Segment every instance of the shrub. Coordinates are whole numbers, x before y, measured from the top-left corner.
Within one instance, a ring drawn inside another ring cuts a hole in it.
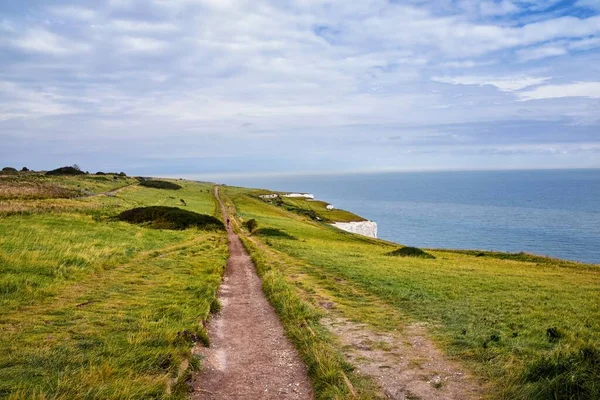
[[[182,230],[191,227],[195,227],[207,230],[225,230],[224,226],[222,222],[216,218],[211,216],[197,213],[175,207],[158,206],[144,207],[131,209],[118,214],[117,219],[127,222],[137,224],[146,224],[150,227],[160,229],[165,229]]]
[[[421,249],[414,247],[403,247],[386,254],[392,256],[410,257],[414,257],[430,259],[435,259],[434,256],[426,252]]]
[[[21,172],[29,172],[30,171],[27,167],[23,167],[21,170]]]
[[[106,173],[101,171],[96,172],[96,175],[102,175],[102,176],[106,175]]]
[[[5,175],[10,175],[15,174],[18,172],[15,168],[9,167],[5,167],[1,170],[0,174]]]
[[[297,240],[297,238],[279,229],[273,228],[261,228],[257,230],[256,230],[254,234],[259,236],[272,237],[276,237],[280,238],[293,240]]]
[[[244,225],[248,230],[251,234],[257,227],[257,222],[255,219],[251,219],[244,222]]]
[[[174,190],[178,190],[183,188],[179,185],[171,182],[158,180],[154,180],[148,179],[150,180],[142,180],[140,181],[140,185],[146,187],[159,189]]]
[[[85,172],[84,172],[77,168],[71,166],[67,166],[65,167],[57,168],[57,169],[46,172],[46,175],[85,175]]]

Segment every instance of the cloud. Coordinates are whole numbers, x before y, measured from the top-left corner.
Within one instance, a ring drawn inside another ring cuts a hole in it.
[[[119,31],[139,33],[168,33],[177,31],[179,28],[176,24],[163,22],[147,22],[145,21],[133,20],[116,19],[110,22],[110,28]]]
[[[250,169],[253,163],[244,154],[251,151],[268,160],[275,147],[280,155],[273,168],[285,169],[301,163],[305,154],[319,155],[319,163],[370,152],[367,158],[378,159],[382,153],[393,168],[402,161],[384,138],[415,132],[408,145],[430,146],[433,140],[450,148],[466,141],[471,144],[524,141],[516,133],[534,144],[550,142],[549,125],[557,126],[553,139],[569,136],[575,141],[590,142],[589,134],[599,127],[598,101],[591,89],[571,89],[582,81],[596,82],[599,62],[600,15],[562,2],[521,1],[366,0],[357,2],[341,0],[108,0],[88,10],[75,0],[55,0],[51,8],[33,2],[26,13],[0,4],[0,79],[0,141],[16,146],[28,139],[59,141],[75,153],[90,147],[126,160],[129,147],[141,146],[138,153],[166,160],[229,153],[227,168],[239,168],[230,160],[241,157]],[[118,154],[95,144],[117,140],[124,150]],[[564,89],[583,96],[555,96]],[[509,129],[497,128],[507,121],[519,121]],[[574,135],[572,126],[585,127]]]
[[[552,78],[547,77],[514,76],[502,77],[470,76],[456,76],[454,77],[444,76],[433,77],[432,80],[443,83],[458,85],[476,85],[481,86],[490,85],[495,87],[504,92],[512,92],[532,86],[538,85]]]
[[[571,97],[577,97],[600,98],[600,82],[579,82],[575,83],[558,85],[547,85],[538,87],[528,91],[518,93],[518,95],[523,101],[532,100],[549,99]]]
[[[90,21],[98,17],[95,11],[87,8],[75,6],[55,6],[48,9],[50,13],[56,16],[63,18],[77,20],[86,21]]]
[[[89,51],[90,45],[65,38],[43,28],[37,28],[29,29],[21,36],[12,39],[9,43],[13,46],[21,50],[28,52],[39,53],[57,56],[67,55]]]
[[[158,53],[162,53],[169,47],[169,43],[165,41],[146,37],[125,36],[120,38],[117,43],[119,47],[120,51],[124,52],[147,53],[145,54]]]
[[[500,16],[517,12],[519,9],[512,1],[504,0],[499,2],[493,1],[484,1],[479,5],[481,14],[485,16]]]
[[[567,54],[568,50],[564,46],[556,45],[547,45],[549,46],[544,46],[519,50],[516,53],[520,60],[525,62],[528,61],[538,60],[550,57],[561,56]]]

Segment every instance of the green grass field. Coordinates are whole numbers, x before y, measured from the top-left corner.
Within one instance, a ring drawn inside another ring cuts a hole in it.
[[[191,356],[191,343],[208,341],[202,326],[214,304],[227,255],[226,237],[223,232],[188,229],[183,231],[159,230],[117,221],[113,217],[121,211],[135,207],[155,205],[180,206],[188,210],[211,215],[215,214],[216,204],[211,193],[212,185],[187,182],[176,192],[137,186],[135,178],[89,177],[27,177],[22,179],[11,177],[10,185],[0,179],[0,200],[5,207],[0,212],[0,398],[19,399],[116,399],[187,398],[187,390],[182,365],[190,364],[193,370],[200,362]],[[63,189],[78,191],[86,189],[86,197],[53,198],[52,194]],[[30,194],[33,186],[38,188],[36,196],[17,196],[19,184]],[[9,186],[11,195],[2,198],[3,189]],[[118,192],[102,194],[120,188]],[[182,198],[188,206],[181,206]]]
[[[274,250],[282,254],[279,271],[293,285],[305,292],[324,290],[335,297],[353,320],[368,323],[381,329],[398,329],[410,322],[426,322],[430,334],[448,356],[459,360],[478,377],[491,385],[490,398],[541,399],[594,399],[600,395],[600,267],[524,255],[511,256],[493,253],[428,250],[435,258],[391,257],[387,254],[399,246],[386,242],[352,235],[249,196],[253,191],[237,188],[227,188],[226,193],[236,206],[238,216],[243,220],[255,218],[259,228],[276,234],[255,236]],[[372,306],[374,301],[390,306],[398,313],[394,318],[387,312],[377,312]],[[270,258],[276,257],[276,253],[269,253]]]

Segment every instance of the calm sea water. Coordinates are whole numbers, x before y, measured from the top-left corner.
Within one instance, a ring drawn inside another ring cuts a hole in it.
[[[493,250],[515,252],[524,251],[584,262],[600,263],[600,170],[539,170],[531,171],[425,172],[280,177],[276,178],[246,178],[224,180],[226,184],[286,191],[312,192],[317,198],[331,203],[336,207],[346,209],[378,223],[380,238],[418,247]]]

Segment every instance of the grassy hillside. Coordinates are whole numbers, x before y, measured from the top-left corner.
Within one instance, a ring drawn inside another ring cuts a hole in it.
[[[23,399],[39,398],[58,399],[91,398],[114,399],[137,398],[186,398],[187,392],[182,365],[197,367],[199,362],[191,356],[191,343],[208,341],[201,322],[206,319],[215,300],[227,254],[226,237],[222,231],[190,229],[180,231],[152,229],[146,226],[117,221],[114,217],[121,211],[142,206],[178,206],[194,212],[213,215],[216,208],[210,185],[189,182],[179,183],[183,188],[176,192],[138,186],[136,179],[110,176],[50,177],[27,175],[0,178],[0,379],[0,398]]]
[[[407,324],[417,322],[426,324],[428,331],[449,356],[458,359],[479,377],[491,383],[490,397],[524,399],[591,399],[600,396],[600,267],[523,255],[503,256],[496,253],[464,252],[428,250],[435,258],[393,257],[387,255],[399,246],[386,242],[352,235],[255,198],[249,189],[227,188],[226,193],[234,204],[241,220],[256,219],[259,229],[279,233],[272,235],[255,235],[252,240],[268,244],[268,249],[254,248],[255,257],[280,258],[275,269],[304,298],[314,302],[323,294],[335,299],[343,316],[382,329],[400,329]],[[384,312],[384,306],[393,308],[393,313]],[[382,303],[379,313],[372,305]],[[304,350],[305,357],[310,357],[310,350]]]

